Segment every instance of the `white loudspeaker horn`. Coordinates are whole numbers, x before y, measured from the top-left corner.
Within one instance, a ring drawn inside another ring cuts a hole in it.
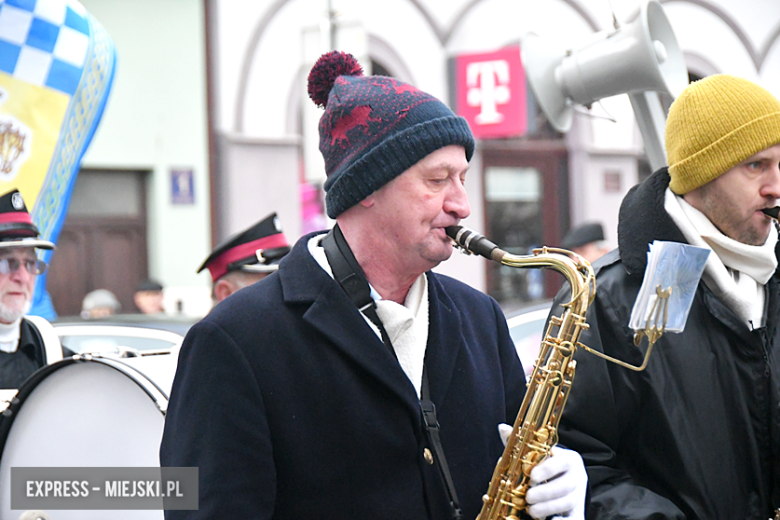
[[[676,98],[688,84],[688,74],[683,55],[670,24],[658,0],[650,0],[642,6],[639,17],[633,22],[617,29],[596,33],[591,41],[580,48],[561,52],[548,42],[534,34],[527,34],[521,42],[522,58],[532,92],[547,118],[557,131],[566,132],[571,128],[574,104],[589,106],[595,101],[618,94],[652,91],[668,93]]]

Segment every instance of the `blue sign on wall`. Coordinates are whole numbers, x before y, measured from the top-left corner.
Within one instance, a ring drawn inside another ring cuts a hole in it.
[[[171,200],[172,204],[194,204],[194,181],[192,169],[171,169]]]

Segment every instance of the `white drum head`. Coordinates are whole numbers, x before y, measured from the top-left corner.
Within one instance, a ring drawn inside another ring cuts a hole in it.
[[[12,414],[0,421],[0,440],[7,433],[0,460],[0,520],[17,520],[23,511],[10,509],[10,467],[159,467],[159,450],[163,429],[167,397],[140,373],[116,360],[100,359],[81,361],[67,359],[41,369],[42,377],[33,377],[19,390],[18,402],[8,407]],[[130,520],[163,519],[161,510],[96,511],[57,510],[47,512],[52,520]]]

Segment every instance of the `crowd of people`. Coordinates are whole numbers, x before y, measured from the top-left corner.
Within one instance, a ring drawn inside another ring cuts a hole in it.
[[[301,518],[474,519],[483,508],[483,497],[524,398],[526,378],[499,305],[491,297],[432,269],[449,258],[454,246],[444,230],[469,216],[471,209],[464,185],[476,142],[467,123],[436,98],[395,78],[364,75],[353,56],[335,51],[321,56],[307,77],[311,100],[324,110],[318,127],[326,171],[326,208],[333,229],[308,233],[290,246],[275,212],[215,247],[198,271],[209,270],[215,309],[190,329],[182,346],[160,446],[161,466],[199,468],[199,509],[165,512],[166,520],[221,518]],[[628,320],[645,274],[649,243],[671,240],[711,251],[683,332],[662,334],[644,371],[633,371],[577,349],[577,371],[550,456],[527,467],[531,487],[514,506],[535,518],[578,519],[768,519],[780,514],[780,283],[777,221],[764,213],[780,200],[780,100],[750,80],[720,74],[690,84],[670,107],[665,136],[668,165],[629,191],[620,208],[616,249],[607,251],[602,224],[586,223],[570,232],[560,244],[593,263],[597,288],[580,341],[592,349],[631,363],[642,360],[646,346],[636,344]],[[34,251],[54,245],[40,239],[19,192],[0,196],[0,382],[12,389],[48,360],[38,329],[25,318],[36,276],[46,269]],[[162,285],[149,279],[139,285],[134,302],[141,313],[162,313]],[[112,293],[98,289],[84,298],[83,312],[90,317],[121,311]],[[571,295],[567,284],[555,299],[550,316],[559,315]]]

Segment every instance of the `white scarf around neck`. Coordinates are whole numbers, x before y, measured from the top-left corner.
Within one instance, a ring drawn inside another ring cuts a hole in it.
[[[712,291],[751,328],[760,328],[764,321],[765,285],[777,268],[777,259],[775,255],[775,247],[778,239],[777,230],[772,226],[768,237],[763,245],[755,246],[741,243],[728,237],[718,230],[705,215],[667,188],[665,194],[665,209],[691,245],[709,249],[716,254],[709,255],[703,276],[703,280]]]
[[[20,324],[21,318],[19,318],[12,323],[8,324],[4,323],[0,323],[0,351],[10,353],[14,353],[18,347],[20,336]]]
[[[386,330],[399,362],[402,368],[414,386],[419,399],[421,393],[422,375],[429,328],[428,290],[427,277],[422,273],[410,288],[405,299],[404,306],[389,300],[376,300],[377,312]]]

